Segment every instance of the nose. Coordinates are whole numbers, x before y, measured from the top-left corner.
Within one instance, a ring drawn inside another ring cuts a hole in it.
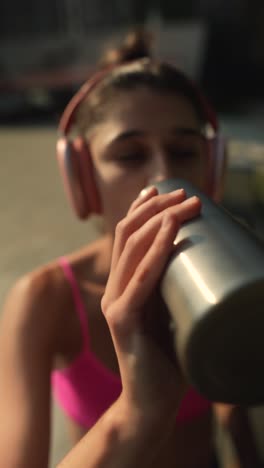
[[[162,152],[163,153],[158,153],[154,155],[151,161],[149,170],[148,179],[148,183],[150,184],[154,184],[155,182],[159,182],[167,179],[171,176],[170,163],[169,165],[168,157]]]

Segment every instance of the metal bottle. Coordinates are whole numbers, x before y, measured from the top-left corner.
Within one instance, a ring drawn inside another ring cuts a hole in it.
[[[181,364],[194,387],[203,395],[214,401],[251,405],[264,403],[264,246],[253,233],[234,219],[229,213],[212,201],[186,181],[177,179],[171,179],[156,184],[160,194],[184,187],[188,196],[198,195],[202,202],[201,216],[183,224],[175,240],[176,250],[169,262],[161,281],[161,294],[169,310],[172,319],[174,343]]]

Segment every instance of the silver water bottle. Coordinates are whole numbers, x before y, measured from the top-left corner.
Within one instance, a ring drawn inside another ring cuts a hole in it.
[[[211,400],[246,405],[255,405],[264,403],[264,245],[245,227],[238,222],[226,211],[217,205],[186,181],[177,179],[171,179],[156,184],[160,193],[170,192],[178,188],[185,188],[187,196],[198,195],[202,202],[202,210],[200,216],[182,225],[175,241],[176,249],[169,262],[161,281],[161,294],[172,318],[174,344],[180,362],[190,381],[199,392]]]

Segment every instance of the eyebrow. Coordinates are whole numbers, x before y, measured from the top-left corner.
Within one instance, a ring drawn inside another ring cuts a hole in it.
[[[121,142],[130,138],[137,137],[141,137],[147,134],[145,133],[148,133],[141,130],[135,129],[133,130],[127,131],[120,134],[112,139],[111,144],[114,143]]]
[[[140,137],[144,137],[147,133],[148,132],[141,130],[137,129],[133,129],[133,130],[126,131],[113,138],[113,139],[110,144],[121,142],[131,138]],[[173,127],[170,132],[171,134],[176,136],[179,135],[193,135],[202,136],[203,134],[202,129],[196,129],[189,127]]]

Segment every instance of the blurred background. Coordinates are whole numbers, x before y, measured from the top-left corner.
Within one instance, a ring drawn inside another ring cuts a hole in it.
[[[100,224],[97,219],[84,224],[75,222],[64,198],[55,160],[55,148],[58,118],[70,97],[95,69],[95,64],[106,46],[118,43],[131,27],[141,24],[153,33],[155,38],[154,51],[157,58],[174,62],[200,84],[219,114],[222,132],[228,139],[228,173],[223,204],[237,217],[248,224],[260,238],[264,239],[264,8],[264,0],[44,0],[0,0],[0,188],[1,225],[0,238],[0,305],[7,290],[17,277],[45,262],[91,240],[97,235]],[[53,449],[51,467],[68,450],[68,445],[62,416],[55,407],[54,416]],[[264,408],[249,410],[257,441],[264,457]],[[233,449],[226,442],[222,446],[222,451]]]

